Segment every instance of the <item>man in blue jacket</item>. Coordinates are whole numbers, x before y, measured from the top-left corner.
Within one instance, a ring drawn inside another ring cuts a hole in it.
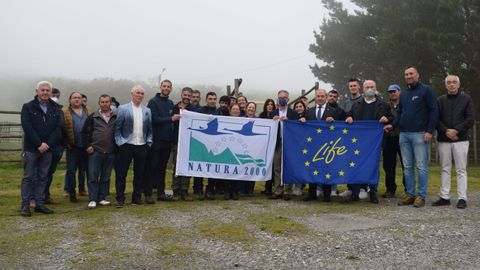
[[[152,142],[151,110],[141,103],[144,97],[144,88],[140,85],[136,85],[131,89],[132,102],[119,106],[115,123],[115,143],[119,146],[118,159],[116,166],[116,207],[119,208],[123,207],[125,202],[125,194],[126,178],[132,159],[134,160],[134,174],[133,183],[132,204],[137,205],[142,205],[141,194],[144,190],[145,186],[145,181],[144,177],[145,171],[145,165],[147,158],[148,149]]]
[[[399,126],[400,132],[399,142],[403,161],[406,190],[406,194],[402,200],[397,204],[401,205],[412,205],[417,208],[425,206],[425,200],[427,192],[429,170],[428,169],[429,146],[432,139],[432,135],[435,128],[438,116],[437,101],[432,87],[424,84],[419,81],[419,74],[417,68],[413,66],[410,66],[405,69],[404,76],[408,87],[402,91],[400,95],[400,99],[396,117],[392,124],[385,126],[385,130],[389,131],[394,127]],[[414,191],[416,186],[414,164],[418,172],[418,192]]]
[[[53,213],[53,211],[45,207],[45,187],[47,183],[47,176],[52,159],[52,155],[51,150],[59,144],[60,138],[60,130],[61,116],[58,105],[50,99],[52,87],[51,83],[46,81],[42,81],[37,84],[36,91],[36,95],[33,100],[23,105],[21,112],[21,123],[24,133],[23,159],[24,163],[24,173],[21,185],[21,195],[22,199],[21,212],[21,216],[31,216],[29,205],[29,195],[34,178],[37,173],[37,182],[35,188],[35,199],[36,203],[35,212],[47,214]]]
[[[172,143],[174,139],[174,132],[173,123],[181,118],[179,114],[174,114],[174,103],[169,99],[169,95],[172,89],[172,83],[168,80],[163,80],[160,85],[160,92],[155,95],[148,103],[147,107],[151,110],[152,116],[153,143],[148,156],[148,162],[146,172],[147,185],[145,189],[146,201],[149,205],[155,202],[151,199],[153,187],[157,187],[157,200],[162,201],[166,201],[165,188],[165,177],[168,162],[172,148]]]

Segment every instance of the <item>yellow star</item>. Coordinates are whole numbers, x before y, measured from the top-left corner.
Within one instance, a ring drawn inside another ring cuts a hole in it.
[[[352,143],[356,143],[357,142],[357,138],[352,138]]]
[[[312,140],[311,136],[310,138],[309,136],[307,139],[307,142],[311,142]]]
[[[332,124],[329,128],[332,132],[335,128]]]
[[[316,170],[313,172],[314,176],[317,176],[318,175],[318,171]]]
[[[330,179],[331,177],[332,176],[328,173],[325,175],[326,179]]]
[[[315,131],[319,134],[323,133],[321,132],[323,131],[319,128]]]
[[[350,167],[354,167],[355,165],[355,163],[354,162],[350,162],[349,166],[350,164]]]
[[[343,131],[343,134],[347,134],[348,132],[348,130],[347,129],[343,129],[342,133]]]
[[[360,151],[358,150],[354,150],[354,154],[357,155],[359,155]]]
[[[307,168],[310,164],[310,161],[309,163],[308,161],[304,163]]]
[[[339,176],[344,176],[345,172],[342,170],[340,171],[339,172]]]
[[[302,153],[304,154],[304,155],[308,153],[308,150],[307,149],[303,149]]]

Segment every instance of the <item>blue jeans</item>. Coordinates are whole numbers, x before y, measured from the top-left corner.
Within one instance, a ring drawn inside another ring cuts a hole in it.
[[[37,206],[43,206],[45,198],[45,192],[44,192],[47,181],[47,176],[52,158],[52,153],[48,152],[41,154],[37,152],[33,152],[25,151],[23,154],[23,165],[24,171],[23,178],[21,183],[21,187],[22,207],[29,205],[30,197],[30,193],[33,185],[35,185],[35,199]],[[36,183],[33,182],[36,178]]]
[[[399,141],[403,164],[406,189],[406,195],[414,198],[417,196],[424,199],[426,198],[428,182],[428,173],[429,175],[428,167],[429,147],[429,143],[425,143],[423,138],[424,136],[424,132],[400,132],[400,137]],[[416,184],[415,177],[414,165],[416,166],[418,177],[418,192],[416,196],[415,191]]]
[[[89,156],[88,163],[88,181],[89,201],[93,201],[98,202],[105,199],[107,195],[109,188],[111,172],[112,170],[115,157],[114,153],[108,153],[106,154],[95,151]]]

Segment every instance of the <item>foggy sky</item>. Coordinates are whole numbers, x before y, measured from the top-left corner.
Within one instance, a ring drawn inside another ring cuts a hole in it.
[[[326,13],[319,0],[286,1],[282,0],[254,1],[189,0],[161,1],[91,0],[75,1],[53,0],[1,0],[0,5],[0,32],[1,36],[0,65],[0,74],[11,76],[25,75],[42,76],[63,76],[71,78],[91,79],[98,77],[108,77],[146,80],[157,76],[166,67],[163,77],[182,84],[233,85],[233,79],[241,77],[244,81],[240,89],[248,94],[248,90],[275,91],[279,89],[296,91],[312,87],[316,81],[308,66],[318,61],[308,50],[309,44],[314,42],[313,31],[318,29]]]

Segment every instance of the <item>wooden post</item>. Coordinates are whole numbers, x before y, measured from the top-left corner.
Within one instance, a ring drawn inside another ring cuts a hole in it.
[[[231,90],[231,86],[229,85],[227,85],[227,96],[232,96]]]

